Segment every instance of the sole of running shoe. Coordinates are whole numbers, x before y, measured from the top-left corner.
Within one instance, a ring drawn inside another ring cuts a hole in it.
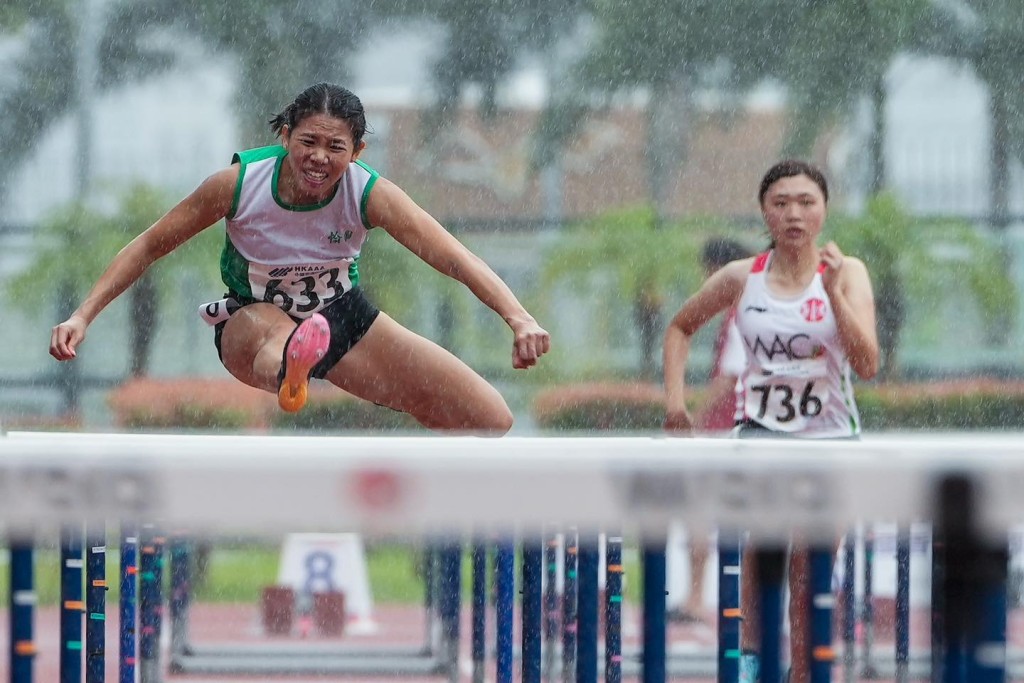
[[[307,400],[310,371],[323,358],[328,349],[330,341],[330,332],[327,320],[319,314],[315,314],[298,325],[286,344],[283,362],[283,377],[278,390],[278,400],[280,408],[287,412],[296,412],[304,406]]]

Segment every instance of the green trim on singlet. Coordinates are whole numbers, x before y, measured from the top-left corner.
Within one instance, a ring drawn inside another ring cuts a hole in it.
[[[348,275],[353,289],[359,286],[359,269],[358,265],[360,256],[356,256],[350,265]]]
[[[229,236],[225,235],[225,244],[221,254],[220,265],[222,280],[229,289],[245,297],[253,298],[250,283],[248,277],[248,262],[238,251],[231,241]]]
[[[317,210],[329,204],[334,198],[338,190],[339,183],[335,183],[331,194],[323,200],[315,204],[303,205],[295,205],[289,204],[282,199],[278,192],[278,187],[280,172],[284,159],[287,155],[287,152],[276,161],[271,184],[272,195],[275,202],[278,206],[288,211],[301,212]]]
[[[380,178],[379,173],[364,162],[359,159],[354,162],[369,173],[370,177],[364,189],[360,202],[360,214],[363,224],[368,230],[374,227],[371,223],[367,215],[367,210],[370,193],[376,182]]]
[[[848,391],[847,377],[844,373],[841,377],[841,389],[848,412],[851,430],[851,435],[857,435],[859,432],[859,425],[856,416],[856,412],[851,400],[855,401],[855,399],[851,399],[852,391]]]
[[[231,206],[225,218],[232,219],[237,211],[247,165],[267,158],[280,157],[286,154],[286,150],[281,145],[265,146],[234,153],[232,157],[231,164],[239,163],[240,167],[238,179],[237,179]]]

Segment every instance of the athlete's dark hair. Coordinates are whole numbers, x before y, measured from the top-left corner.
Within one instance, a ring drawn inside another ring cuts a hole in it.
[[[337,85],[322,82],[309,87],[300,94],[278,114],[269,120],[270,126],[276,137],[280,136],[282,128],[287,125],[291,131],[305,118],[314,114],[322,113],[348,122],[352,130],[354,143],[358,146],[367,130],[363,105],[357,96],[347,89]]]
[[[823,194],[826,204],[829,198],[828,186],[824,175],[816,166],[801,160],[788,159],[778,162],[767,171],[761,181],[758,198],[759,205],[763,204],[764,198],[770,186],[780,179],[794,176],[805,175],[818,185]]]
[[[703,247],[701,260],[704,267],[715,270],[731,262],[752,256],[750,251],[737,241],[727,238],[712,238],[707,241]]]

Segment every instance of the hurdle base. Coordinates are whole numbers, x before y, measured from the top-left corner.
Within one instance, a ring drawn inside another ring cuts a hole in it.
[[[294,676],[325,675],[346,675],[439,676],[448,674],[448,665],[436,657],[422,657],[392,658],[381,656],[351,656],[301,655],[297,652],[289,656],[266,656],[258,658],[243,656],[206,655],[174,656],[169,663],[170,671],[175,674],[188,675]]]

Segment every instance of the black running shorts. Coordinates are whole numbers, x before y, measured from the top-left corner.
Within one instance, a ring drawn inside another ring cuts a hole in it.
[[[323,378],[352,347],[365,335],[380,312],[364,295],[360,288],[353,288],[319,312],[328,322],[331,335],[330,345],[325,356],[312,370],[311,377]],[[221,340],[226,320],[214,326],[214,342],[218,352],[218,356],[222,361]],[[257,302],[257,300],[241,296],[234,292],[230,292],[226,295],[237,300],[242,307]],[[292,317],[298,324],[303,319]]]

